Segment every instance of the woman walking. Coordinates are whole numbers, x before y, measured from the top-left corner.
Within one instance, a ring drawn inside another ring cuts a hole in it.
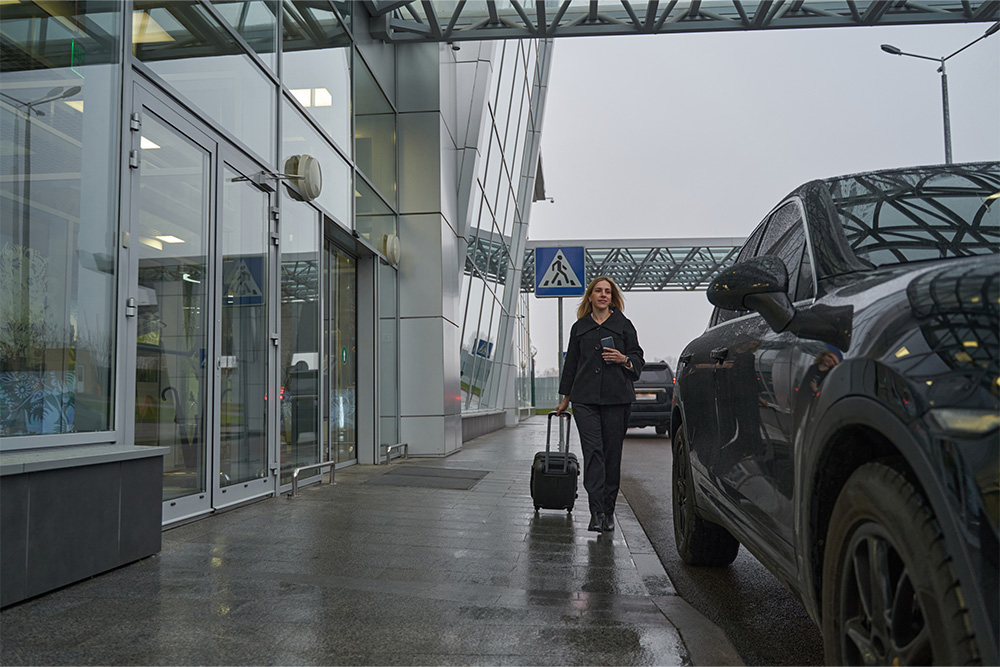
[[[556,408],[556,413],[564,413],[572,400],[573,413],[580,435],[584,460],[584,487],[588,494],[591,519],[588,529],[595,532],[612,531],[614,527],[614,510],[620,484],[622,445],[634,396],[633,383],[639,376],[644,364],[643,354],[634,326],[623,314],[624,304],[621,291],[610,277],[604,276],[592,280],[577,310],[578,319],[572,327],[559,388],[562,399]]]

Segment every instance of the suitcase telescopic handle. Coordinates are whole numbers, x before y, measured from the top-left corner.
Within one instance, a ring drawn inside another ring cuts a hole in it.
[[[567,453],[569,450],[570,422],[571,414],[566,412],[560,413],[554,412],[550,412],[547,417],[546,453],[550,451],[552,424],[552,418],[557,416],[561,419],[565,417],[567,421],[566,438],[566,449]]]

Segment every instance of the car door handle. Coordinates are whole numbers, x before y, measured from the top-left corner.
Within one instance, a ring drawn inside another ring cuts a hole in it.
[[[711,358],[712,358],[720,362],[724,361],[727,358],[729,350],[728,347],[720,347],[712,350],[711,353]]]

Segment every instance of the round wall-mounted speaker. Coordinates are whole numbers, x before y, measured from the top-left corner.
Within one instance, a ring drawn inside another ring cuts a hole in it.
[[[398,265],[400,257],[400,245],[398,236],[394,234],[383,235],[380,239],[379,249],[392,265]]]
[[[285,173],[292,177],[291,182],[287,184],[287,189],[293,198],[302,201],[311,201],[317,198],[322,190],[322,175],[319,161],[312,156],[307,154],[289,156],[285,163]]]

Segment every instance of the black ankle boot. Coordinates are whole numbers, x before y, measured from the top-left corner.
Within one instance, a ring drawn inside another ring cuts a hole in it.
[[[604,520],[602,526],[603,532],[611,532],[615,530],[614,513],[609,513],[604,516]]]
[[[591,518],[592,516],[588,529],[589,531],[598,532],[602,532],[605,521],[605,515],[602,513],[592,513]]]

